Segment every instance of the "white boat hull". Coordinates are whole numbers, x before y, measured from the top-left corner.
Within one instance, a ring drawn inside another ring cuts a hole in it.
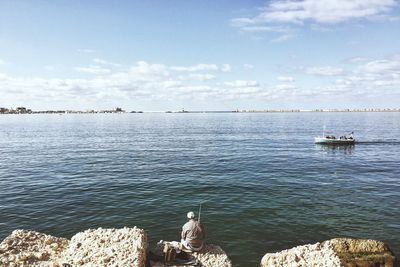
[[[322,137],[316,137],[315,139],[315,143],[318,144],[326,144],[339,145],[343,144],[344,145],[348,145],[353,144],[355,143],[355,139],[330,139]]]

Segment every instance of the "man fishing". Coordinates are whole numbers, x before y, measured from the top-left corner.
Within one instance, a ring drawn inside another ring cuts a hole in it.
[[[195,217],[195,213],[191,211],[187,213],[187,218],[190,220],[184,224],[182,228],[181,239],[182,237],[181,242],[184,247],[192,251],[196,252],[201,250],[204,244],[205,236],[205,231],[203,226],[200,222],[200,217],[198,221]]]

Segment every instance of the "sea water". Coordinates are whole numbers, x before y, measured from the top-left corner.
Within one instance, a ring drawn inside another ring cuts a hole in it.
[[[137,226],[146,230],[152,247],[159,240],[180,240],[181,226],[186,222],[186,213],[191,210],[197,212],[200,202],[202,206],[201,220],[207,230],[207,242],[219,245],[226,251],[236,266],[257,266],[265,253],[337,237],[371,238],[385,241],[397,255],[400,251],[400,113],[228,113],[222,114],[162,113],[124,114],[0,115],[0,240],[16,229],[29,229],[67,238],[87,228]],[[313,138],[322,134],[323,127],[339,136],[353,131],[358,142],[353,146],[321,146],[313,143]]]

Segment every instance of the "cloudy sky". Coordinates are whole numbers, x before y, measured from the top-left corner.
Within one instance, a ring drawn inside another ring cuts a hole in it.
[[[48,1],[40,0],[0,0],[0,107],[26,106],[35,109],[103,109],[119,106],[129,110],[217,110],[288,108],[312,109],[317,108],[387,108],[400,107],[400,0],[273,0],[269,1],[209,0],[89,1],[67,0]]]

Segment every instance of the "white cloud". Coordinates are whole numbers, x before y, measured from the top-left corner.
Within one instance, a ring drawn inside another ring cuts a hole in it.
[[[81,53],[85,53],[92,54],[90,53],[95,53],[98,51],[91,49],[77,49],[77,52]]]
[[[368,58],[364,57],[351,57],[353,58],[349,58],[347,61],[351,63],[358,63],[368,61]]]
[[[282,91],[289,90],[293,90],[297,88],[297,87],[292,84],[279,84],[275,86],[276,89]]]
[[[258,82],[254,80],[234,80],[236,81],[224,82],[224,85],[231,87],[256,87],[260,86],[259,82]]]
[[[295,37],[297,36],[294,34],[285,34],[271,40],[271,42],[275,42],[277,43],[286,41],[294,38]]]
[[[180,75],[176,73],[173,76],[169,71],[172,67],[162,64],[152,64],[145,61],[140,61],[130,67],[122,67],[115,71],[97,66],[81,67],[74,68],[78,71],[93,74],[90,78],[78,79],[52,79],[11,77],[5,74],[0,74],[0,91],[5,92],[3,100],[8,99],[25,102],[34,99],[40,99],[44,101],[60,101],[68,99],[74,102],[85,101],[94,103],[103,99],[117,99],[125,101],[129,99],[161,99],[165,100],[170,99],[190,99],[214,97],[224,98],[219,86],[210,82],[217,77],[215,75],[206,73],[192,73],[192,70],[203,70],[208,69],[215,70],[215,64],[199,64],[192,68],[184,80],[179,80]],[[97,61],[96,63],[100,64],[103,62]],[[204,84],[206,81],[209,85]],[[15,97],[18,93],[19,97]]]
[[[273,26],[257,25],[251,26],[253,25],[246,25],[248,26],[244,26],[240,27],[240,30],[244,32],[271,32],[286,33],[291,31],[292,30],[288,27],[278,26]]]
[[[320,31],[325,31],[330,30],[326,27],[322,27],[319,25],[330,25],[353,20],[391,19],[389,14],[399,3],[395,0],[270,0],[264,8],[259,9],[261,12],[252,17],[247,17],[235,18],[231,20],[232,26],[236,27],[245,32],[280,32],[287,33],[282,36],[294,36],[293,28],[284,25],[300,26],[307,22],[311,22],[311,28]],[[287,40],[288,37],[282,37],[281,40]]]
[[[244,64],[243,63],[243,68],[246,70],[250,70],[254,69],[254,65],[250,64],[246,64],[248,63]]]
[[[111,72],[111,70],[97,66],[93,65],[92,65],[88,67],[75,67],[74,69],[79,72],[81,72],[93,74],[99,75],[100,74],[107,74]]]
[[[94,62],[98,64],[107,65],[113,67],[117,67],[122,65],[115,63],[107,61],[103,59],[98,58],[94,58],[93,61]]]
[[[397,5],[395,0],[341,0],[290,0],[282,1],[273,0],[269,4],[258,16],[252,19],[254,21],[271,22],[301,23],[307,20],[310,20],[319,23],[328,23],[328,24],[341,22],[349,20],[362,18],[367,19],[373,16],[385,14]]]
[[[274,27],[264,26],[244,26],[240,28],[242,30],[240,31],[249,32],[267,32],[274,31],[275,28]]]
[[[108,62],[102,59],[98,58],[94,58],[93,61],[94,62],[100,64],[107,64]]]
[[[174,71],[190,72],[203,71],[216,71],[219,69],[217,65],[215,64],[196,64],[198,65],[188,66],[187,67],[181,66],[171,66],[170,69]]]
[[[306,97],[310,99],[321,94],[334,96],[336,92],[345,97],[349,95],[366,97],[399,94],[400,78],[400,56],[388,58],[372,60],[345,72],[340,68],[331,66],[307,68],[302,70],[317,75],[341,76],[333,82],[322,79],[313,88],[293,82],[296,80],[291,76],[286,75],[278,76],[276,84],[266,84],[261,81],[241,79],[226,81],[220,67],[217,72],[210,73],[187,71],[172,71],[170,66],[162,64],[154,64],[144,61],[140,61],[131,66],[121,66],[116,70],[111,68],[106,71],[99,71],[99,66],[95,67],[82,68],[78,70],[93,74],[86,78],[50,79],[35,77],[13,77],[9,75],[0,73],[0,89],[3,101],[25,103],[33,99],[39,102],[46,101],[60,101],[63,105],[69,101],[73,103],[102,103],[115,98],[117,102],[143,100],[151,101],[156,99],[160,101],[191,100],[218,101],[246,99],[250,101],[264,99],[282,100],[284,104],[291,97]]]
[[[265,89],[258,81],[250,80],[233,80],[235,81],[225,82],[222,85],[222,89],[223,97],[229,100],[249,99],[262,98],[266,98]]]
[[[361,66],[356,69],[351,76],[347,77],[347,80],[353,85],[356,83],[361,84],[366,87],[370,87],[374,85],[379,86],[400,86],[400,58],[395,57],[388,59],[375,60],[368,62]]]
[[[355,68],[352,72],[342,78],[336,80],[334,84],[321,87],[320,89],[326,94],[330,94],[334,92],[338,92],[356,95],[361,95],[371,97],[378,96],[380,97],[386,94],[399,94],[400,78],[400,59],[394,57],[386,59],[374,60],[368,62]]]
[[[206,74],[200,73],[190,73],[189,75],[185,76],[179,76],[178,78],[181,80],[191,80],[204,81],[211,80],[216,78],[216,76],[211,74],[205,73]]]
[[[0,80],[5,80],[5,79],[9,77],[5,74],[3,73],[0,73]]]
[[[183,86],[183,83],[180,81],[171,80],[168,80],[161,82],[162,88],[179,88]]]
[[[341,68],[329,66],[317,66],[315,67],[310,67],[306,69],[306,73],[308,74],[322,76],[338,76],[344,74],[344,70]]]
[[[148,63],[145,61],[140,61],[136,63],[136,65],[130,68],[130,73],[134,75],[138,75],[147,76],[157,77],[164,76],[164,77],[169,76],[169,73],[166,66],[162,64],[152,64]]]
[[[198,93],[211,93],[215,91],[215,89],[214,88],[207,85],[186,85],[188,86],[183,86],[179,88],[176,88],[175,92],[178,92],[178,94],[185,93],[191,93],[189,94]]]
[[[388,60],[377,60],[369,62],[363,66],[363,70],[370,73],[392,73],[390,72],[400,73],[400,61]]]
[[[237,27],[246,27],[247,25],[251,25],[257,23],[253,20],[255,19],[247,18],[235,18],[231,20],[231,25]]]
[[[231,72],[232,70],[232,68],[230,64],[222,64],[221,71],[224,72]]]
[[[278,80],[284,82],[293,82],[295,81],[293,77],[289,76],[281,76],[277,77]]]

